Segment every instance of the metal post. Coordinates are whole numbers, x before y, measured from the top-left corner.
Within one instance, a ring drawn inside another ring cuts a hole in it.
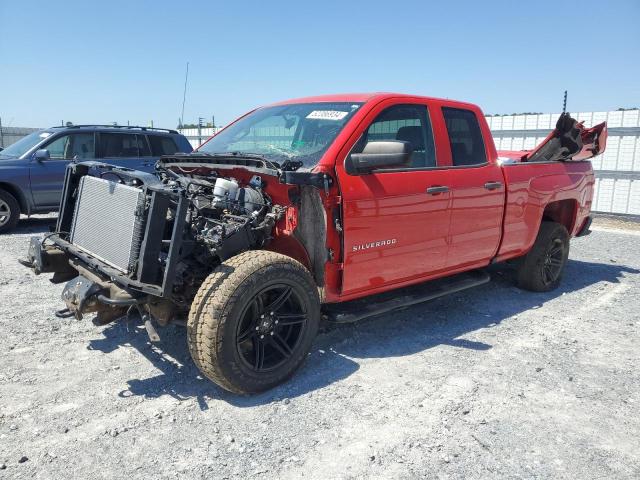
[[[187,62],[186,67],[185,79],[183,95],[182,107],[181,112],[180,121],[180,125],[183,125],[184,117],[184,111],[186,96],[187,86],[188,76],[189,66],[189,62]]]
[[[4,139],[3,135],[2,120],[0,116],[0,148],[4,149]]]

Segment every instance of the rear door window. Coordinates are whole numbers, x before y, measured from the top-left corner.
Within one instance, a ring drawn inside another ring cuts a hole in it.
[[[144,135],[131,134],[125,133],[108,133],[100,133],[102,152],[102,157],[107,158],[140,157],[151,156],[149,146]]]
[[[172,138],[155,135],[149,135],[148,137],[151,147],[152,156],[172,155],[178,152],[178,148],[176,144]]]
[[[93,133],[73,133],[58,137],[44,147],[48,150],[51,159],[65,160],[82,159],[91,159],[95,158],[95,145]]]
[[[485,148],[481,130],[475,113],[469,110],[445,107],[442,109],[448,133],[451,148],[452,160],[454,166],[466,166],[483,164],[487,162]]]

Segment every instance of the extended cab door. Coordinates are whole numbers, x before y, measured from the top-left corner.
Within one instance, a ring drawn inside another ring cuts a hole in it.
[[[336,167],[343,203],[343,271],[342,296],[364,292],[373,293],[411,282],[442,270],[446,264],[450,193],[444,188],[449,182],[450,170],[437,168],[438,149],[434,142],[429,110],[426,103],[408,103],[404,98],[402,104],[388,100],[372,110],[354,135],[361,135],[349,154],[361,152],[367,142],[379,140],[400,140],[410,142],[413,149],[411,165],[407,167],[382,170],[360,175],[349,175],[339,161]]]
[[[480,111],[450,106],[442,106],[441,112],[443,116],[448,136],[452,167],[448,185],[452,198],[450,232],[450,246],[446,263],[449,270],[460,268],[472,268],[488,264],[496,253],[501,240],[503,215],[506,191],[501,167],[495,163],[496,157],[492,152],[493,142],[488,128]]]
[[[40,148],[48,150],[50,158],[46,160],[30,160],[30,180],[33,199],[37,208],[59,207],[66,167],[71,160],[81,161],[95,159],[95,139],[94,132],[76,132],[57,136]]]

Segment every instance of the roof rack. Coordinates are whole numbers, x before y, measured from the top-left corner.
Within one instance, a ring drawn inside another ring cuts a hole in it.
[[[165,131],[170,133],[179,134],[175,129],[170,129],[154,127],[133,126],[125,125],[118,125],[96,124],[87,124],[77,125],[72,125],[55,126],[51,128],[71,128],[94,127],[114,128],[119,129],[139,129],[143,131]]]

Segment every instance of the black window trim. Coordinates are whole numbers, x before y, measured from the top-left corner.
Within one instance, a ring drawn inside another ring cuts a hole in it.
[[[173,144],[175,148],[175,152],[177,153],[181,152],[181,149],[173,135],[154,134],[150,134],[146,134],[146,135],[149,148],[151,153],[151,157],[159,157],[163,155],[173,155],[171,154],[166,154],[162,153],[159,155],[154,154],[154,150],[151,141],[151,137],[157,138],[166,139],[170,140]]]
[[[95,131],[71,131],[67,130],[58,133],[58,134],[49,136],[45,140],[34,152],[40,149],[48,149],[50,144],[65,136],[84,134],[90,133],[93,134],[94,148],[94,157],[91,159],[84,159],[87,160],[94,160],[101,157],[96,156],[98,152],[97,143],[97,137]],[[58,158],[54,157],[47,161],[64,161],[69,162],[74,159]]]
[[[444,168],[472,168],[489,165],[488,157],[489,158],[483,133],[481,127],[480,121],[475,113],[472,109],[450,106],[444,105],[440,107],[444,123],[444,127],[446,131],[449,143],[449,147],[451,155],[451,161],[452,165]],[[446,119],[444,113],[444,109],[455,110],[470,112],[475,118],[477,123],[480,130],[480,136],[484,153],[485,153],[485,161],[473,164],[465,165],[453,165],[453,151],[451,147],[451,139],[446,123]]]
[[[438,161],[437,144],[433,129],[433,123],[431,119],[430,106],[424,103],[417,102],[415,103],[396,103],[383,108],[373,119],[366,127],[354,143],[348,153],[345,159],[349,157],[362,138],[367,132],[369,128],[382,113],[391,108],[400,107],[423,107],[426,112],[426,119],[429,124],[429,128],[433,145],[436,165]],[[407,172],[432,170],[442,168],[437,166],[431,167],[413,167],[385,168],[371,170],[368,174]]]
[[[108,131],[96,131],[94,137],[96,156],[95,158],[106,159],[129,158],[155,158],[152,151],[150,143],[147,137],[147,134],[139,132]],[[104,154],[104,147],[102,139],[103,134],[110,135],[108,134],[123,135],[131,135],[140,136],[144,137],[146,143],[150,154],[149,156],[143,156],[139,155],[140,151],[138,147],[138,155],[134,157],[113,157],[115,156],[106,157]],[[97,155],[98,149],[99,145],[99,150],[100,156]]]

